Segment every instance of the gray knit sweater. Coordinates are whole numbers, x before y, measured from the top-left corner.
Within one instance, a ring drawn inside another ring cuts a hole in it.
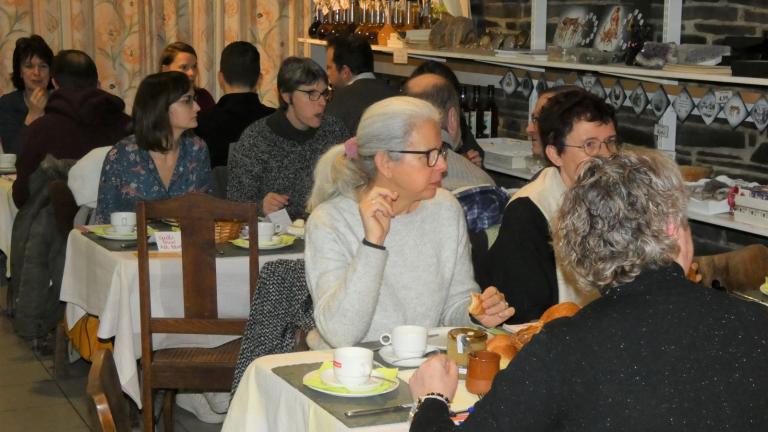
[[[307,280],[314,305],[314,316],[319,333],[327,344],[334,347],[353,345],[361,341],[374,340],[397,325],[411,324],[428,327],[470,325],[468,306],[471,292],[480,291],[473,277],[467,233],[463,211],[456,199],[447,190],[439,189],[434,199],[423,201],[415,211],[394,218],[382,250],[362,244],[364,233],[357,202],[345,197],[337,197],[319,205],[308,219],[305,255]]]
[[[305,212],[305,205],[311,190],[314,166],[319,158],[327,149],[336,144],[342,143],[351,136],[341,121],[332,116],[325,115],[320,128],[300,132],[291,126],[281,109],[269,116],[261,119],[248,127],[242,134],[239,140],[231,146],[228,162],[228,184],[227,195],[230,200],[245,202],[256,202],[261,206],[263,199],[268,192],[273,192],[288,195],[290,200],[287,210],[292,218],[302,217]]]

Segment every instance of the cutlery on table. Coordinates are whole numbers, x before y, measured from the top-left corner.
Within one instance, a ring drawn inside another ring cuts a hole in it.
[[[378,414],[398,412],[399,411],[412,409],[414,405],[413,403],[403,404],[394,406],[378,408],[368,409],[358,409],[347,411],[344,413],[346,417],[353,417],[369,415]]]
[[[426,358],[434,354],[438,354],[441,352],[438,348],[434,350],[428,351],[423,354],[424,355],[397,359],[390,362],[388,363],[395,365],[400,362],[409,360],[413,360],[417,359]]]

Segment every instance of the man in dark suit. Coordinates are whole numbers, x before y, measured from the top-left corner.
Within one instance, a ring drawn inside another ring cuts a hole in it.
[[[236,41],[226,46],[222,53],[218,77],[219,83],[225,94],[214,107],[198,114],[198,126],[195,131],[208,145],[212,167],[227,165],[230,142],[237,142],[243,130],[255,121],[272,113],[274,109],[262,104],[257,93],[257,88],[260,75],[260,54],[253,44],[243,41]]]
[[[370,105],[383,99],[397,94],[397,90],[392,87],[382,80],[377,79],[373,73],[373,53],[370,45],[366,39],[353,36],[333,38],[327,42],[326,61],[326,68],[329,80],[333,90],[333,96],[327,107],[326,112],[340,118],[351,132],[355,132],[362,114]]]

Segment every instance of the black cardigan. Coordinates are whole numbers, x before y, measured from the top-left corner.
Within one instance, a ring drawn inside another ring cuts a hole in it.
[[[660,269],[645,271],[631,283],[610,290],[573,317],[553,321],[522,350],[509,366],[497,376],[488,395],[476,404],[476,410],[459,429],[448,419],[445,404],[429,398],[414,416],[411,431],[685,431],[768,431],[768,308],[734,298],[722,292],[703,288],[686,280],[680,267],[674,264]]]

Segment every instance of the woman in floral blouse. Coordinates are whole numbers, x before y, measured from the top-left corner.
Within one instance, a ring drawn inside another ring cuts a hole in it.
[[[122,211],[135,211],[136,203],[142,200],[160,200],[182,195],[188,192],[209,192],[211,181],[209,154],[205,142],[191,132],[197,125],[197,114],[200,109],[194,97],[194,91],[188,78],[181,72],[163,72],[147,76],[141,83],[136,93],[132,115],[134,122],[134,135],[129,136],[114,145],[105,158],[101,174],[96,214],[97,223],[109,223],[110,213]]]

